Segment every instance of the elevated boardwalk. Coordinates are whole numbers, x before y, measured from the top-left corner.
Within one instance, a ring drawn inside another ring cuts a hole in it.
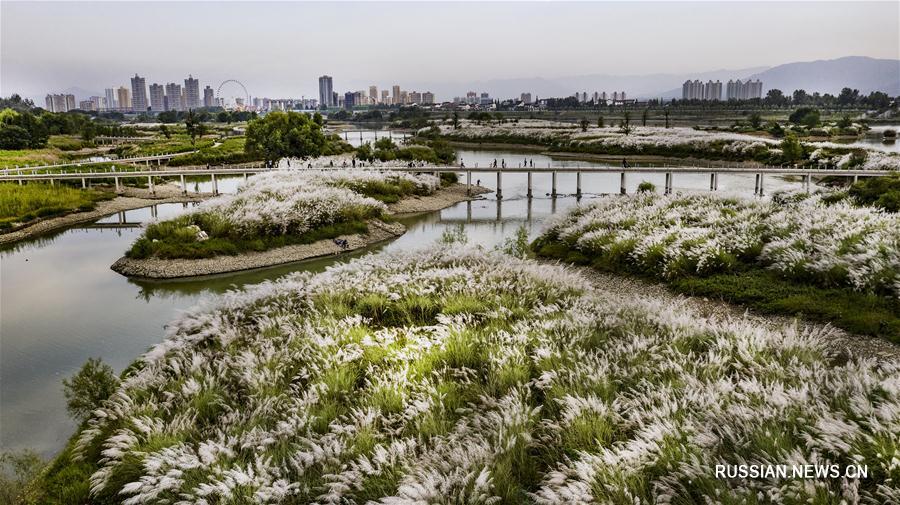
[[[620,193],[625,194],[627,174],[665,174],[664,193],[669,194],[673,189],[673,181],[676,174],[709,174],[710,191],[718,190],[719,174],[739,174],[756,176],[755,194],[764,195],[765,176],[802,176],[805,189],[809,189],[812,177],[852,177],[854,181],[861,177],[876,177],[889,175],[895,172],[884,170],[804,169],[784,167],[762,167],[756,168],[734,167],[704,167],[694,166],[672,167],[592,167],[584,166],[556,167],[509,167],[505,168],[442,166],[413,167],[405,166],[380,166],[364,168],[369,170],[417,173],[466,173],[466,185],[472,187],[472,174],[495,174],[498,199],[502,197],[502,178],[504,174],[519,173],[527,174],[528,184],[528,197],[532,197],[532,179],[534,174],[550,174],[552,179],[551,197],[557,196],[557,175],[561,173],[576,173],[576,197],[582,194],[582,174],[620,174]],[[308,169],[272,169],[260,164],[255,166],[222,166],[206,168],[177,168],[147,169],[65,173],[0,173],[0,182],[17,182],[21,184],[31,181],[45,181],[80,180],[84,188],[89,180],[112,180],[119,191],[121,178],[146,178],[152,192],[155,178],[179,178],[185,192],[185,177],[210,177],[214,193],[218,193],[217,178],[238,176],[246,179],[249,175],[272,171],[300,171]],[[353,170],[340,167],[327,167],[314,170]]]

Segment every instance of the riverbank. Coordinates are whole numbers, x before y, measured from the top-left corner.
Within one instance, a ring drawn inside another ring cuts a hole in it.
[[[99,202],[94,210],[81,212],[75,212],[63,215],[39,220],[29,225],[0,235],[0,246],[32,238],[64,228],[79,224],[88,223],[115,213],[159,204],[193,202],[199,202],[214,195],[210,193],[196,193],[182,194],[181,188],[173,184],[157,185],[153,194],[148,189],[127,187],[120,195],[111,200]]]
[[[336,246],[333,239],[323,239],[310,244],[294,244],[264,251],[254,251],[231,256],[220,256],[200,259],[120,258],[110,268],[124,276],[146,279],[176,279],[238,272],[282,265],[320,257],[354,251],[377,243],[395,238],[405,233],[405,227],[398,223],[386,223],[377,219],[368,221],[368,232],[364,234],[341,235],[335,238],[347,240],[347,248]],[[492,191],[483,187],[473,186],[469,195],[465,184],[453,183],[430,195],[408,197],[388,206],[389,214],[408,214],[438,211],[461,202],[474,199],[479,195]]]
[[[368,223],[368,232],[364,234],[343,235],[336,238],[347,240],[347,248],[341,248],[331,239],[325,239],[309,244],[296,244],[259,252],[251,252],[233,256],[220,256],[202,259],[163,259],[155,258],[135,259],[123,257],[116,261],[110,268],[116,272],[126,276],[147,279],[175,279],[237,272],[297,262],[313,258],[353,251],[365,247],[402,235],[407,230],[401,223],[386,223],[379,220],[372,220]]]

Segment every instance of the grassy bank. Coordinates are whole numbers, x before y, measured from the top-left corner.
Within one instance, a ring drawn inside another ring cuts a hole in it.
[[[597,291],[583,278],[562,267],[535,263],[473,248],[452,248],[367,256],[322,272],[294,274],[191,310],[169,325],[166,338],[125,371],[113,394],[95,408],[67,449],[30,489],[26,502],[41,503],[464,503],[469,504],[654,503],[663,495],[675,503],[757,503],[762,495],[788,503],[837,503],[849,488],[863,503],[886,503],[900,495],[898,485],[896,364],[838,360],[821,347],[818,334],[753,327],[743,320],[708,320],[682,305],[654,303],[619,293]],[[867,465],[867,479],[716,479],[714,465],[779,460],[787,456],[795,464]]]
[[[72,212],[93,210],[97,202],[114,198],[114,194],[102,191],[94,190],[76,189],[57,184],[53,186],[41,183],[30,183],[22,186],[12,183],[0,183],[0,230],[6,229],[38,219],[52,217]]]
[[[699,195],[663,197],[639,196],[608,199],[570,212],[555,223],[533,245],[538,255],[611,271],[629,273],[661,280],[683,293],[719,298],[770,313],[797,315],[831,323],[855,333],[877,335],[900,343],[900,244],[898,215],[866,207],[855,207],[844,201],[825,203],[829,196],[793,197],[785,201],[767,202]]]
[[[650,273],[627,262],[616,261],[607,256],[592,257],[564,244],[540,238],[533,246],[535,253],[540,257],[586,266],[613,273],[634,275],[656,281],[664,281],[675,291],[691,296],[700,296],[746,306],[761,313],[792,316],[835,325],[852,333],[878,336],[900,344],[900,303],[887,297],[858,292],[844,288],[826,288],[785,278],[777,273],[760,266],[746,263],[733,264],[731,271],[712,274],[707,276],[687,275],[666,279]]]

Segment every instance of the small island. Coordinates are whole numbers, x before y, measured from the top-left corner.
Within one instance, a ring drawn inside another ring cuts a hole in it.
[[[145,232],[111,268],[124,275],[143,278],[168,279],[227,273],[294,262],[320,256],[351,251],[402,235],[406,228],[392,219],[392,206],[409,213],[438,210],[469,198],[465,186],[432,175],[358,169],[338,170],[277,171],[252,176],[236,193],[206,201],[188,214],[149,225]]]

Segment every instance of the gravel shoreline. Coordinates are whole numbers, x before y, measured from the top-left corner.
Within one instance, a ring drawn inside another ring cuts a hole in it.
[[[670,302],[675,301],[683,301],[688,309],[703,317],[718,319],[729,318],[746,319],[754,324],[775,330],[796,324],[800,326],[826,330],[823,334],[828,335],[827,348],[835,353],[838,359],[845,359],[851,356],[882,362],[900,360],[900,345],[872,336],[854,334],[827,324],[778,315],[760,314],[742,306],[721,301],[698,297],[687,296],[673,291],[663,284],[630,276],[603,272],[585,266],[572,266],[590,280],[597,289],[608,292],[620,298],[624,294]]]
[[[348,248],[342,250],[330,239],[321,240],[311,244],[301,244],[281,247],[267,251],[246,253],[234,256],[221,256],[205,259],[161,259],[157,258],[133,259],[122,257],[112,265],[111,269],[123,275],[145,279],[176,279],[230,273],[286,264],[319,257],[349,252],[400,236],[407,230],[401,223],[385,223],[379,220],[371,220],[368,234],[343,235],[339,237],[348,241]],[[402,214],[437,211],[463,201],[474,199],[476,195],[492,191],[486,188],[473,186],[471,195],[467,194],[467,185],[455,183],[442,188],[431,195],[406,198],[388,206],[391,214]]]
[[[401,223],[385,223],[379,220],[368,221],[369,231],[365,234],[343,235],[339,237],[348,241],[348,247],[343,249],[336,245],[332,239],[325,239],[309,244],[290,245],[260,252],[252,252],[234,256],[220,256],[204,259],[161,259],[157,258],[133,259],[122,257],[112,265],[111,269],[126,276],[147,279],[170,279],[203,276],[236,272],[286,264],[328,255],[333,255],[358,249],[402,235],[406,230]]]
[[[72,213],[41,220],[22,228],[6,233],[0,234],[0,246],[32,238],[64,228],[79,224],[91,222],[115,213],[159,204],[172,203],[197,202],[212,197],[212,194],[196,193],[182,194],[180,187],[172,185],[158,185],[154,196],[148,189],[128,188],[114,199],[98,202],[95,209],[90,211]]]

